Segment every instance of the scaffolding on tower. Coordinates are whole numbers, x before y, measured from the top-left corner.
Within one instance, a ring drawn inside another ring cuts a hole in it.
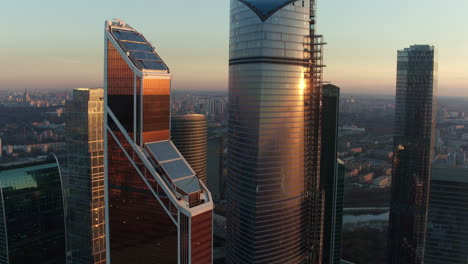
[[[323,47],[325,43],[322,35],[317,35],[315,26],[316,22],[315,11],[316,13],[315,0],[310,0],[310,34],[304,38],[304,77],[307,87],[304,92],[305,100],[306,122],[307,131],[306,132],[307,142],[305,152],[306,163],[305,170],[305,184],[307,189],[306,202],[308,217],[308,222],[306,228],[308,235],[307,247],[308,255],[308,263],[315,264],[321,264],[322,260],[324,219],[325,195],[320,185],[320,160],[321,146],[322,108],[323,72],[324,65],[323,62]]]

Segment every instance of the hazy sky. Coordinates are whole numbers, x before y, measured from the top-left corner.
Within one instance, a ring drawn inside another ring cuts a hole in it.
[[[154,45],[173,73],[173,89],[227,89],[229,5],[229,0],[189,0],[115,1],[17,0],[0,4],[0,89],[17,88],[66,88],[102,86],[103,72],[103,42],[104,20],[114,18],[123,19],[146,36]],[[325,48],[325,79],[341,86],[344,92],[395,93],[396,51],[412,44],[434,44],[439,50],[439,95],[459,95],[468,96],[468,10],[468,0],[318,0],[318,28],[328,44]]]

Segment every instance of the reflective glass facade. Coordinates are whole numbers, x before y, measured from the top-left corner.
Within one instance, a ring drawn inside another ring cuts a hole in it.
[[[423,263],[429,189],[430,179],[431,161],[433,157],[433,146],[435,119],[435,98],[437,79],[437,66],[435,50],[433,46],[421,45],[415,45],[398,52],[395,122],[394,152],[391,203],[389,225],[389,258],[391,264],[404,263],[412,263],[416,264]]]
[[[106,22],[105,39],[105,89],[106,103],[105,154],[106,218],[108,222],[107,237],[107,251],[108,263],[139,263],[143,264],[162,263],[211,263],[212,255],[212,223],[211,219],[213,206],[210,194],[204,185],[195,177],[195,173],[170,140],[170,92],[171,76],[167,67],[143,36],[124,22],[118,20]]]
[[[208,187],[215,201],[224,200],[225,189],[224,158],[224,137],[220,135],[216,135],[208,138],[208,151],[207,158],[208,166],[207,177]]]
[[[319,257],[321,217],[311,217],[311,197],[318,197],[322,194],[310,186],[318,184],[318,175],[311,170],[318,170],[319,165],[307,156],[318,150],[311,147],[312,141],[319,142],[319,138],[312,139],[310,135],[320,129],[318,124],[310,123],[310,95],[316,87],[307,77],[309,69],[306,63],[310,54],[305,51],[308,38],[313,30],[313,1],[295,1],[281,8],[264,21],[246,2],[252,4],[260,9],[260,1],[247,1],[231,0],[229,94],[228,159],[227,200],[227,244],[226,263],[292,263],[315,262]],[[317,238],[317,246],[312,246],[311,237]],[[262,1],[272,4],[277,1]],[[319,104],[315,104],[313,108],[318,109]],[[314,111],[314,115],[319,115],[319,111]]]
[[[468,256],[468,163],[465,160],[465,155],[461,153],[456,157],[461,159],[461,164],[456,164],[450,165],[450,158],[446,164],[440,164],[437,159],[433,164],[428,219],[426,246],[424,263],[429,264],[443,264],[447,263],[456,264],[467,264]]]
[[[104,90],[100,88],[93,89],[80,88],[73,90],[73,99],[66,104],[67,126],[67,140],[68,144],[66,173],[68,194],[68,215],[67,219],[68,227],[68,246],[71,251],[71,263],[81,263],[86,264],[90,263],[101,264],[106,263],[104,189],[104,138],[103,134],[104,128]]]
[[[207,132],[208,127],[206,118],[204,115],[196,114],[189,114],[191,115],[172,116],[171,121],[171,137],[174,143],[187,161],[196,173],[197,176],[206,186],[207,182]]]
[[[340,88],[331,84],[323,85],[323,103],[322,114],[323,118],[322,125],[322,146],[324,146],[321,150],[321,186],[324,191],[325,208],[324,213],[323,256],[322,264],[340,264],[341,258],[341,230],[343,203],[342,199],[343,193],[344,177],[339,177],[345,175],[340,175],[338,170],[337,157],[338,123]]]
[[[56,160],[37,160],[23,162],[10,165],[4,164],[0,166],[0,263],[65,263],[65,225],[61,176]]]

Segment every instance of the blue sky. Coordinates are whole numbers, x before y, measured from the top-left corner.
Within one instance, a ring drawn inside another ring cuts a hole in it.
[[[0,89],[17,88],[65,88],[102,86],[103,58],[103,40],[104,20],[114,18],[123,19],[145,35],[153,44],[171,69],[174,78],[173,89],[196,89],[219,90],[227,89],[229,8],[228,0],[115,1],[66,1],[62,0],[24,1],[19,0],[1,4],[0,26]],[[439,95],[468,95],[468,34],[466,30],[468,23],[468,0],[439,1],[435,0],[318,0],[318,27],[328,44],[325,48],[325,79],[341,86],[344,92],[394,93],[396,58],[396,51],[412,44],[433,44],[439,49]]]

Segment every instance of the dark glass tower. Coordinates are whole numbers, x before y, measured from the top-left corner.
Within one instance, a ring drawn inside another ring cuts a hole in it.
[[[28,159],[27,160],[8,164],[0,164],[0,263],[65,263],[65,225],[61,174],[55,159]]]
[[[113,264],[126,264],[130,263],[149,264],[158,263],[203,264],[212,262],[212,217],[213,203],[209,192],[203,183],[198,180],[195,173],[170,139],[170,98],[171,76],[168,68],[143,35],[122,21],[106,21],[105,34],[105,77],[104,81],[105,93],[105,169],[107,258]]]
[[[394,152],[391,203],[389,225],[389,254],[390,264],[419,264],[423,263],[429,189],[431,166],[431,160],[433,156],[433,144],[435,120],[435,96],[437,80],[437,66],[435,50],[433,46],[423,45],[415,45],[398,52],[396,100],[395,125]]]
[[[224,161],[224,137],[221,135],[215,135],[208,138],[208,151],[207,158],[208,164],[207,177],[208,187],[215,201],[223,200],[225,195],[225,177],[224,168],[225,170]]]
[[[71,252],[71,263],[96,264],[106,264],[105,227],[104,190],[104,90],[100,88],[91,89],[85,88],[78,88],[73,90],[73,100],[67,102],[66,110],[67,118],[67,161],[66,172],[68,195],[68,215],[67,219],[68,225],[69,241],[68,245]]]
[[[324,200],[325,204],[324,217],[323,246],[323,255],[322,264],[340,264],[341,258],[341,229],[343,204],[342,203],[344,180],[338,173],[337,160],[338,121],[339,113],[339,99],[340,91],[339,87],[329,84],[323,86],[322,131],[321,168],[321,187],[324,192]]]
[[[459,153],[455,153],[445,156],[441,155],[432,163],[432,172],[427,233],[425,256],[424,263],[429,264],[443,264],[447,263],[456,264],[463,264],[467,263],[468,257],[468,172],[468,162],[464,152]]]
[[[230,42],[228,154],[227,207],[227,243],[226,262],[230,264],[251,263],[319,263],[321,259],[323,218],[323,193],[320,187],[321,97],[321,52],[319,38],[315,36],[315,1],[274,0],[270,1],[231,0]]]
[[[207,182],[207,135],[208,131],[207,120],[205,116],[200,114],[189,114],[187,115],[179,115],[171,117],[171,137],[175,145],[195,172],[199,180],[201,180],[206,186]]]

